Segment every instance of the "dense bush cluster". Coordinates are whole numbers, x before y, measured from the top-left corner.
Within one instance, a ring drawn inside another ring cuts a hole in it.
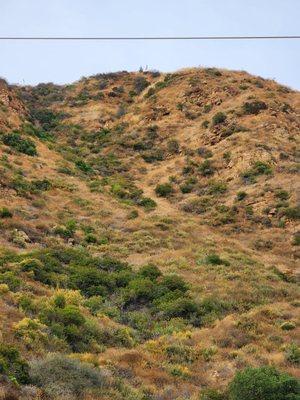
[[[14,346],[3,344],[5,343],[0,343],[0,373],[9,376],[12,380],[12,378],[17,382],[21,384],[27,384],[29,381],[29,367],[26,361],[22,359],[22,358],[18,350]]]
[[[285,373],[281,373],[271,367],[264,367],[260,368],[248,368],[243,371],[237,373],[235,377],[229,386],[229,400],[295,400],[299,399],[300,385],[296,379]]]
[[[50,105],[55,102],[59,102],[64,100],[65,96],[65,87],[63,86],[57,85],[51,82],[47,83],[41,83],[35,86],[30,87],[30,89],[27,87],[20,87],[19,90],[20,95],[23,101],[25,101],[28,105],[32,106],[37,103],[41,106],[46,107]]]
[[[262,175],[271,175],[272,173],[272,168],[268,163],[261,161],[256,161],[251,168],[243,172],[241,175],[245,183],[255,183],[256,181],[256,177]]]
[[[150,198],[143,196],[143,190],[139,189],[133,182],[124,178],[123,179],[119,178],[121,179],[116,179],[111,181],[110,188],[110,192],[119,199],[127,203],[136,205],[144,207],[146,210],[150,210],[156,207],[156,202]]]
[[[161,184],[158,184],[155,189],[156,194],[161,197],[167,197],[171,195],[173,193],[174,189],[171,183],[165,183]]]
[[[221,112],[219,112],[213,116],[212,122],[212,126],[214,126],[222,123],[226,121],[227,117],[225,113]]]
[[[115,330],[104,334],[102,329],[85,315],[77,304],[68,303],[63,296],[57,297],[36,312],[35,317],[43,324],[49,328],[52,336],[68,344],[71,349],[78,352],[86,351],[97,343],[131,346],[133,342],[133,331],[136,338],[150,338],[162,323],[174,319],[180,319],[186,323],[198,326],[201,322],[203,311],[190,295],[188,285],[177,275],[162,275],[156,266],[146,265],[136,272],[127,264],[113,259],[93,257],[83,250],[65,249],[54,250],[48,249],[13,258],[18,264],[21,271],[29,275],[36,280],[50,286],[60,286],[70,290],[79,290],[81,294],[86,300],[85,306],[93,313],[100,313],[108,315],[116,321],[133,329],[132,333]],[[4,283],[9,282],[8,278],[14,282],[13,277],[7,277]]]
[[[159,144],[157,140],[159,137],[158,132],[158,128],[155,124],[147,127],[144,135],[138,141],[134,141],[131,145],[134,150],[140,152],[141,155],[145,162],[149,163],[153,163],[159,161],[163,161],[166,156],[166,149],[159,147]],[[171,141],[169,150],[174,153],[178,151],[179,147],[178,143]]]
[[[19,196],[23,196],[25,197],[31,194],[38,194],[41,192],[47,191],[51,189],[52,187],[52,182],[47,179],[35,179],[29,180],[25,178],[22,174],[16,174],[14,178],[8,183],[8,186],[12,189],[14,189]]]
[[[134,81],[134,89],[137,94],[139,94],[145,89],[149,86],[149,83],[145,77],[141,76],[137,76]]]
[[[21,153],[31,156],[36,156],[37,154],[36,146],[34,142],[30,139],[27,139],[23,137],[20,133],[16,132],[11,132],[13,133],[5,134],[2,139],[2,140],[5,145],[10,147],[16,150]]]
[[[64,115],[60,113],[57,113],[48,109],[32,109],[31,112],[31,117],[32,121],[37,122],[41,127],[44,131],[49,132],[55,129],[59,125],[61,121],[64,117]]]
[[[198,214],[202,214],[206,212],[209,208],[211,203],[210,199],[207,197],[203,197],[201,198],[194,198],[190,200],[183,205],[183,210],[190,213]]]
[[[54,140],[54,136],[52,132],[46,131],[35,125],[31,123],[27,122],[28,123],[23,124],[20,130],[22,133],[23,134],[31,136],[36,137],[41,140],[46,141],[52,141]]]
[[[163,150],[158,148],[153,150],[147,151],[142,154],[143,159],[148,163],[153,163],[157,161],[163,161],[165,157],[164,151]]]
[[[246,114],[252,114],[257,115],[259,112],[268,108],[265,102],[261,101],[253,101],[251,102],[245,102],[243,105],[243,112]]]
[[[300,384],[297,379],[285,373],[281,373],[272,367],[265,366],[258,368],[252,368],[250,367],[236,373],[236,374],[226,390],[222,392],[211,389],[201,391],[200,396],[200,400],[299,400]]]
[[[86,394],[95,390],[100,390],[106,385],[106,380],[101,370],[90,365],[62,355],[57,355],[50,355],[44,359],[33,361],[31,365],[30,377],[33,384],[43,389],[46,395],[57,398],[63,398],[82,399]]]
[[[199,172],[204,176],[210,176],[214,174],[215,170],[214,166],[212,161],[208,159],[207,159],[203,161],[198,168]]]

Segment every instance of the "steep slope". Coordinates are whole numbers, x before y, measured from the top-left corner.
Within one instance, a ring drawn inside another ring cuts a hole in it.
[[[154,399],[195,398],[204,387],[224,388],[237,370],[249,365],[273,364],[295,376],[296,364],[288,354],[295,351],[297,335],[297,262],[299,258],[299,180],[297,175],[299,163],[300,94],[270,81],[241,72],[231,72],[209,68],[183,70],[170,75],[153,72],[99,74],[65,86],[42,84],[35,87],[12,87],[0,81],[0,129],[1,135],[0,222],[2,254],[0,267],[2,340],[17,346],[27,360],[53,352],[74,353],[76,358],[101,366],[114,384],[96,398],[121,398]],[[117,389],[116,379],[125,387]],[[39,398],[36,392],[27,398]],[[113,261],[111,257],[131,265]]]

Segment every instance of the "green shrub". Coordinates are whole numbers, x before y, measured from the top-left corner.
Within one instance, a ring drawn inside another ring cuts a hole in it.
[[[25,342],[28,349],[32,349],[38,344],[46,342],[47,338],[46,330],[46,326],[39,321],[41,320],[34,318],[34,319],[26,317],[21,320],[18,323],[14,324],[14,331],[15,335],[18,339],[22,339]]]
[[[59,226],[54,229],[54,233],[66,239],[73,238],[76,230],[76,221],[72,220],[70,220],[66,222],[65,226]]]
[[[49,355],[44,359],[33,361],[30,366],[30,375],[32,383],[45,391],[46,395],[57,398],[65,398],[82,399],[89,390],[98,389],[102,389],[105,384],[105,379],[103,374],[100,369],[97,369],[88,364],[79,361],[75,359],[71,359],[62,355]]]
[[[4,374],[11,378],[15,379],[19,384],[25,384],[29,383],[29,367],[26,361],[22,359],[18,350],[13,346],[2,343],[0,343],[0,374]]]
[[[30,184],[32,189],[32,190],[41,191],[47,191],[51,189],[52,185],[52,184],[48,179],[44,179],[42,180],[32,180]]]
[[[97,342],[103,339],[100,327],[95,321],[85,317],[77,306],[71,305],[64,305],[62,301],[61,304],[47,307],[40,312],[40,319],[43,324],[47,325],[51,333],[51,335],[64,341],[68,344],[73,352],[83,352],[90,351],[92,343],[96,341]]]
[[[295,365],[299,365],[300,363],[300,347],[293,343],[286,348],[285,353],[285,359],[290,363]]]
[[[292,244],[295,246],[299,246],[300,244],[300,231],[299,231],[295,233],[293,239]]]
[[[186,212],[198,214],[202,214],[206,212],[210,207],[210,198],[206,197],[202,197],[204,198],[196,198],[189,201],[183,205],[183,210]]]
[[[225,122],[227,118],[226,114],[222,112],[219,112],[213,116],[212,121],[212,126],[214,126]]]
[[[178,291],[183,293],[187,292],[188,288],[189,288],[186,282],[179,276],[174,274],[175,275],[167,275],[163,277],[160,283],[160,286],[165,290],[174,291]]]
[[[158,148],[154,150],[145,152],[142,156],[145,162],[150,163],[152,163],[156,161],[163,161],[165,157],[164,151],[163,150]]]
[[[38,259],[32,258],[27,258],[20,263],[21,270],[24,272],[32,272],[34,277],[34,279],[38,280],[42,282],[46,279],[44,267],[43,263]]]
[[[179,152],[179,144],[177,140],[173,139],[173,140],[168,141],[167,146],[169,152],[173,154],[178,154]]]
[[[149,140],[154,140],[158,138],[158,126],[156,125],[151,125],[147,127],[146,133]]]
[[[296,378],[292,377],[288,374],[279,372],[275,368],[266,366],[267,367],[255,368],[247,368],[244,370],[237,373],[229,386],[229,400],[296,400],[300,397],[299,396],[300,385]]]
[[[268,175],[272,173],[272,169],[270,165],[264,162],[260,161],[256,161],[253,166],[252,171],[253,171],[255,175]]]
[[[0,218],[12,218],[13,214],[12,213],[8,208],[4,207],[0,210]]]
[[[260,175],[271,175],[272,173],[272,167],[268,164],[264,162],[260,161],[256,161],[253,165],[251,169],[244,171],[241,175],[244,181],[246,182],[253,183],[255,182],[255,178]]]
[[[128,287],[124,293],[125,301],[128,304],[153,301],[155,294],[154,288],[155,288],[153,281],[147,277],[142,277],[134,279],[129,282]]]
[[[186,345],[182,344],[170,344],[165,348],[165,352],[169,360],[173,363],[179,363],[177,364],[186,363],[192,363],[198,359],[198,352],[191,346]]]
[[[32,119],[37,121],[42,128],[47,132],[48,132],[54,129],[59,125],[60,121],[63,117],[63,115],[49,110],[47,109],[41,109],[37,110],[33,110],[31,111],[31,115]]]
[[[61,324],[66,327],[69,325],[80,326],[84,324],[85,320],[84,316],[82,315],[80,311],[76,306],[72,305],[66,305],[65,307],[61,307],[62,304],[59,304],[59,307],[51,308],[44,310],[42,314],[42,322],[48,325],[48,327],[52,323],[57,323]]]
[[[215,170],[214,166],[212,161],[208,159],[205,159],[202,164],[200,164],[199,168],[199,172],[200,172],[202,176],[210,176],[214,174]]]
[[[83,172],[87,174],[93,173],[94,171],[91,165],[87,164],[85,161],[81,160],[77,160],[75,163],[76,167]]]
[[[137,76],[134,81],[134,89],[137,94],[140,94],[144,89],[148,87],[150,83],[147,81],[145,77],[141,76]]]
[[[288,192],[285,190],[282,189],[278,190],[275,194],[276,198],[277,198],[283,201],[286,200],[288,200],[290,196]]]
[[[58,294],[54,297],[53,302],[55,306],[55,307],[60,308],[65,308],[66,306],[66,299],[64,295],[62,294]]]
[[[85,237],[85,239],[86,243],[91,244],[96,244],[98,241],[97,237],[93,234],[92,233],[88,233]]]
[[[153,147],[153,143],[148,141],[138,141],[133,144],[133,149],[136,151],[142,151],[151,149]]]
[[[208,389],[201,391],[199,400],[227,400],[227,396],[223,394],[216,390],[212,389]]]
[[[295,206],[297,207],[290,207],[285,209],[284,211],[284,215],[288,218],[294,220],[299,220],[300,218],[300,206]]]
[[[158,184],[155,189],[156,194],[161,197],[167,197],[171,195],[174,191],[173,186],[169,183],[166,183],[162,184]]]
[[[0,284],[7,284],[10,290],[14,292],[18,290],[20,288],[22,281],[17,277],[13,271],[5,271],[7,272],[0,273]]]
[[[184,194],[186,194],[192,192],[192,191],[194,187],[194,185],[190,183],[185,183],[181,185],[180,188],[181,192]]]
[[[246,102],[244,103],[242,108],[244,113],[247,114],[252,114],[256,115],[262,110],[268,109],[267,108],[267,106],[265,102],[261,101],[254,101],[250,102]]]
[[[230,125],[222,128],[220,132],[221,137],[223,138],[228,137],[234,134],[235,133],[244,132],[248,129],[240,125],[234,124],[236,123],[231,123]]]
[[[225,182],[219,181],[210,181],[209,184],[208,190],[208,194],[212,195],[216,195],[223,194],[227,191],[227,185]]]
[[[220,256],[214,253],[213,253],[206,255],[205,261],[207,264],[214,265],[230,265],[228,261],[221,258],[220,257]]]
[[[75,289],[79,289],[84,295],[88,297],[98,295],[103,296],[107,294],[108,288],[113,288],[115,285],[115,281],[113,276],[109,277],[108,274],[103,271],[92,268],[81,268],[76,270],[71,276],[70,280],[71,286]]]
[[[213,106],[212,104],[206,104],[205,106],[204,104],[203,111],[204,113],[208,113],[212,110]]]
[[[35,279],[45,284],[50,285],[56,286],[60,280],[61,284],[65,278],[63,274],[61,262],[60,262],[50,253],[46,254],[42,253],[40,254],[30,254],[25,257],[20,263],[21,270],[25,272],[32,272],[34,279]]]
[[[49,141],[53,141],[54,137],[50,132],[47,132],[35,126],[30,123],[24,123],[26,124],[22,125],[21,132],[25,134],[39,138],[40,140]]]
[[[218,69],[209,67],[210,68],[205,68],[204,70],[206,74],[213,77],[217,77],[222,76],[222,74]]]
[[[143,207],[148,210],[154,209],[157,205],[155,201],[152,199],[148,197],[142,197],[142,198],[138,200],[137,204]]]
[[[99,344],[104,345],[131,346],[135,340],[133,334],[138,335],[139,339],[153,338],[157,332],[168,329],[165,319],[180,318],[182,327],[187,323],[199,325],[199,317],[198,306],[188,294],[188,285],[182,278],[176,275],[163,276],[157,267],[153,265],[144,265],[139,271],[135,271],[127,264],[114,259],[94,257],[89,254],[86,248],[60,248],[53,249],[36,250],[30,253],[18,256],[17,261],[22,272],[29,273],[30,277],[48,285],[81,291],[80,307],[75,303],[71,305],[66,294],[55,295],[49,302],[44,302],[38,305],[32,302],[32,298],[21,296],[18,305],[32,315],[45,326],[42,333],[47,336],[51,343],[59,343],[67,350],[75,352],[93,352]],[[135,334],[130,330],[121,332],[120,328],[105,327],[96,319],[90,316],[87,309],[94,315],[98,313],[104,314],[120,323],[128,325],[139,331]],[[22,281],[9,271],[0,275],[0,283],[9,284],[15,291],[20,285]],[[87,226],[83,231],[86,235],[92,232]]]
[[[199,305],[201,311],[201,315],[206,316],[220,317],[220,316],[224,315],[224,313],[230,309],[230,304],[217,298],[214,296],[212,297],[207,297],[201,300],[200,304]]]
[[[21,153],[31,156],[36,156],[37,154],[36,146],[34,142],[30,139],[25,139],[18,133],[16,132],[12,132],[14,133],[7,134],[3,136],[3,143],[8,146],[15,149],[16,150]]]
[[[20,308],[24,313],[33,313],[35,310],[35,306],[32,298],[26,295],[21,295],[18,300],[18,305]]]
[[[129,219],[134,219],[138,218],[139,214],[137,210],[134,210],[130,211],[130,212],[127,217]]]
[[[195,301],[187,297],[181,297],[183,298],[178,298],[165,302],[160,302],[159,308],[163,313],[166,318],[179,318],[192,319],[195,326],[199,326],[200,320],[198,323],[198,313],[199,309]]]
[[[224,152],[223,155],[223,159],[228,163],[230,162],[231,158],[231,152],[227,151],[228,152]]]
[[[103,298],[100,296],[91,296],[91,297],[87,299],[84,303],[85,307],[87,307],[93,315],[96,315],[98,311],[102,309],[103,305]]]
[[[227,206],[223,204],[220,205],[216,205],[216,214],[214,215],[214,219],[212,222],[213,225],[216,226],[232,223],[236,222],[236,217],[237,215],[235,206],[231,207]]]
[[[240,191],[238,192],[236,197],[238,201],[241,201],[247,197],[247,193],[244,191]]]
[[[160,276],[162,275],[158,267],[152,264],[150,264],[143,266],[139,271],[140,275],[151,280],[155,280]]]
[[[296,324],[294,322],[290,321],[287,321],[282,324],[281,325],[281,329],[285,331],[295,330],[294,329],[296,328]]]
[[[206,362],[209,362],[217,352],[217,348],[214,346],[211,347],[203,348],[201,352],[202,356]]]
[[[155,89],[160,90],[166,88],[168,85],[169,84],[165,81],[160,81],[155,84]]]

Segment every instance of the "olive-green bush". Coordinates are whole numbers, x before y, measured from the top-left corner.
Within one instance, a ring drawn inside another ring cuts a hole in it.
[[[16,150],[21,153],[31,156],[36,156],[37,154],[36,146],[34,142],[30,139],[25,138],[17,132],[13,132],[11,133],[5,134],[2,139],[3,143],[8,146]]]
[[[246,368],[245,370],[238,372],[229,386],[229,399],[232,400],[299,400],[300,386],[299,381],[295,378],[285,373],[281,373],[274,368],[266,366],[267,367],[255,368]]]

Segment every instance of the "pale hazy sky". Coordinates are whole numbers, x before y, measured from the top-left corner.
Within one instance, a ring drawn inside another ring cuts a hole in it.
[[[103,36],[216,35],[300,35],[300,0],[108,0],[0,0],[0,36]],[[173,71],[182,67],[197,66],[213,66],[246,71],[268,78],[273,78],[294,88],[300,89],[300,40],[290,41],[278,40],[278,41],[190,42],[25,42],[0,42],[0,76],[4,77],[12,83],[34,84],[40,82],[68,83],[91,74],[121,70],[136,70],[141,66],[167,71]]]

